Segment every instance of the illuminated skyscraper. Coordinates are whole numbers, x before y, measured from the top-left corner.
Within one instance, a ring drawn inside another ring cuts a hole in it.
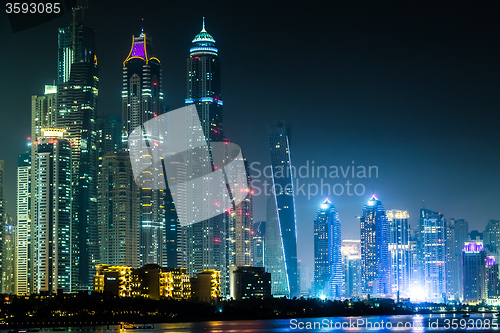
[[[388,296],[391,292],[389,271],[390,273],[390,262],[389,243],[390,239],[389,224],[384,208],[381,202],[373,195],[363,209],[363,213],[360,219],[361,224],[361,258],[362,280],[362,293],[365,295]]]
[[[44,135],[35,145],[35,159],[34,163],[35,181],[33,187],[35,192],[34,209],[34,242],[36,243],[34,257],[35,293],[46,292],[55,293],[59,290],[66,292],[73,292],[72,273],[72,239],[71,235],[72,209],[71,201],[72,171],[71,158],[72,152],[69,141],[63,138],[64,131],[51,129],[44,131]]]
[[[446,266],[447,270],[447,299],[454,301],[459,301],[463,300],[463,285],[462,287],[463,279],[462,250],[468,238],[468,221],[461,219],[458,220],[454,219],[446,219],[446,254],[447,262]]]
[[[92,288],[92,281],[95,264],[99,263],[99,258],[97,222],[97,165],[98,161],[97,142],[97,122],[98,70],[96,57],[88,62],[79,62],[71,64],[71,72],[69,81],[58,86],[58,115],[57,126],[66,130],[65,137],[71,144],[72,150],[72,155],[73,227],[74,262],[73,267],[78,280],[73,281],[79,289],[87,290]]]
[[[327,198],[321,206],[317,213],[314,223],[314,289],[315,295],[319,297],[340,298],[344,296],[343,289],[343,274],[341,250],[341,227],[336,208]]]
[[[500,287],[499,266],[496,261],[494,256],[487,256],[486,261],[486,270],[487,292],[487,297],[490,299],[496,299],[500,298]]]
[[[423,270],[423,281],[425,293],[425,300],[432,302],[443,302],[446,295],[446,222],[443,215],[427,209],[420,209],[420,227],[419,225],[421,245],[420,250],[422,258]]]
[[[151,38],[143,31],[137,36],[132,36],[132,43],[130,51],[123,64],[122,114],[122,144],[125,151],[129,151],[128,137],[132,131],[163,112],[162,103],[163,98],[162,85],[162,73],[160,61],[154,55]],[[165,191],[146,188],[140,188],[140,266],[151,263],[163,266],[164,256],[165,236],[164,232],[165,224]],[[146,179],[163,175],[163,170],[156,169],[145,171],[140,176]],[[147,139],[153,144],[157,144],[161,137],[152,137],[147,134]]]
[[[6,220],[6,216],[4,199],[3,195],[4,173],[4,161],[0,159],[0,278],[2,275],[3,267],[3,253],[1,253],[2,252],[4,236],[3,238],[3,229],[1,228],[4,224]],[[0,290],[1,288],[1,278],[0,279]]]
[[[253,222],[252,235],[252,266],[257,267],[265,267],[265,252],[266,230],[266,222],[264,221]]]
[[[412,274],[410,234],[410,228],[408,220],[409,216],[407,211],[392,209],[394,210],[387,210],[386,213],[389,224],[389,234],[390,274],[391,294],[396,297],[409,297],[410,293],[410,286]]]
[[[82,24],[74,25],[63,28],[59,28],[58,35],[58,84],[64,84],[70,80],[71,72],[72,63],[89,62],[93,62],[95,54],[95,47],[94,43],[95,39],[95,30],[92,29]]]
[[[268,122],[268,133],[270,148],[274,190],[268,201],[267,231],[269,236],[266,243],[266,266],[272,277],[272,295],[282,295],[297,296],[299,279],[297,265],[297,247],[296,220],[291,158],[289,140],[289,130],[284,120]],[[284,273],[286,279],[282,278]]]
[[[32,258],[30,245],[31,243],[31,226],[32,222],[31,209],[32,204],[31,197],[31,152],[29,151],[19,155],[17,173],[17,213],[16,248],[17,260],[15,268],[15,293],[23,295],[31,293],[32,287],[30,279],[32,272]]]
[[[463,302],[467,304],[478,304],[487,297],[486,272],[486,255],[482,243],[471,242],[467,242],[462,250],[463,274],[463,292],[464,298]]]
[[[16,243],[15,245],[16,230],[15,219],[7,214],[5,220],[2,224],[3,231],[2,258],[2,294],[13,294],[15,291],[15,263],[17,255],[16,254]]]
[[[341,247],[343,269],[344,273],[344,282],[345,296],[346,298],[359,297],[361,296],[361,251],[360,240],[342,240],[342,249]]]
[[[125,152],[111,152],[104,156],[102,160],[102,167],[99,175],[98,184],[98,188],[99,196],[98,201],[99,211],[98,215],[99,227],[99,238],[100,258],[102,262],[108,265],[124,265],[139,268],[139,227],[140,211],[139,200],[140,191],[134,180],[129,154]]]

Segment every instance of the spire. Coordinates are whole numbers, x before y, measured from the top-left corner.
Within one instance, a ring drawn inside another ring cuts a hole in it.
[[[145,32],[144,31],[144,18],[141,18],[141,33]]]
[[[201,32],[206,32],[205,27],[205,17],[203,17],[202,30]]]

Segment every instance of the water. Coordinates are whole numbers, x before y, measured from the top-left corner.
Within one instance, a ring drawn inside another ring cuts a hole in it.
[[[158,333],[162,332],[175,333],[197,333],[208,332],[231,333],[267,333],[290,332],[373,332],[377,331],[390,332],[435,332],[472,330],[476,333],[498,331],[500,327],[500,318],[492,314],[471,314],[469,318],[463,318],[461,314],[446,314],[434,315],[408,315],[386,316],[339,317],[317,318],[306,318],[269,320],[219,321],[184,323],[155,324],[154,329],[124,330],[117,326],[111,325],[109,329],[105,326],[74,328],[68,328],[63,332],[113,332],[122,333],[133,332]],[[40,332],[54,332],[51,328],[40,329]],[[9,330],[0,330],[1,333]]]

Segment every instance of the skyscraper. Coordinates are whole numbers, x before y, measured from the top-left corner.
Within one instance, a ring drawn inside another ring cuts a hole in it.
[[[224,207],[218,216],[205,218],[205,212],[212,209],[207,207],[209,200],[203,198],[220,197],[222,188],[208,182],[203,184],[194,191],[188,191],[187,202],[205,202],[205,206],[200,205],[192,212],[188,213],[187,220],[200,222],[193,223],[178,229],[178,247],[182,249],[178,264],[186,267],[190,276],[194,276],[207,269],[216,269],[221,271],[222,295],[229,295],[229,267],[251,265],[251,243],[252,203],[250,195],[236,206],[233,201],[230,207]],[[209,150],[194,150],[192,155],[188,156],[184,162],[185,174],[188,181],[194,174],[200,174],[200,170],[206,170],[215,171],[223,168],[210,153],[215,142],[225,142],[229,148],[230,142],[223,135],[221,77],[220,63],[218,50],[215,46],[215,40],[205,29],[204,19],[202,30],[193,38],[187,61],[187,91],[185,105],[195,104],[202,132],[193,128],[188,139],[190,147],[195,147],[194,143],[198,143],[204,140],[210,145]],[[235,181],[240,184],[249,183],[249,178],[243,176]],[[172,227],[167,243],[171,242],[174,235],[174,223],[170,223]],[[228,161],[229,149],[223,154]],[[230,193],[231,198],[235,193]],[[187,124],[192,127],[192,123]]]
[[[72,63],[92,62],[94,61],[95,51],[95,47],[94,43],[95,39],[95,30],[92,29],[82,24],[76,24],[63,28],[59,28],[58,33],[58,84],[64,84],[70,80]]]
[[[58,46],[57,127],[65,129],[65,138],[71,143],[72,151],[72,238],[73,250],[72,260],[73,278],[73,289],[88,290],[92,289],[92,282],[95,265],[99,263],[98,235],[97,226],[97,165],[98,161],[97,142],[97,117],[98,77],[98,67],[95,49],[95,31],[81,23],[75,23],[59,30],[58,35]]]
[[[2,258],[2,294],[13,294],[15,290],[15,263],[17,255],[16,254],[16,243],[15,245],[16,230],[15,219],[7,214],[5,220],[2,224],[3,231]]]
[[[336,208],[327,198],[322,204],[317,213],[314,223],[314,289],[315,295],[319,297],[340,298],[344,296],[343,289],[343,275],[341,249],[341,227]]]
[[[487,294],[486,285],[486,264],[487,264],[485,252],[482,243],[471,242],[467,242],[462,250],[463,258],[462,256],[463,268],[463,287],[464,303],[471,304],[477,304],[486,298]]]
[[[446,295],[446,223],[443,214],[426,209],[420,209],[420,222],[419,226],[421,243],[420,248],[422,258],[423,270],[423,281],[426,300],[430,302],[443,302]]]
[[[447,266],[446,264],[447,272],[446,278],[447,284],[447,299],[455,301],[461,301],[463,298],[463,285],[462,287],[463,279],[462,250],[468,238],[468,221],[461,219],[446,219],[446,250]]]
[[[6,220],[6,216],[4,198],[3,194],[4,174],[4,161],[0,160],[0,251],[4,250],[3,249],[3,239],[4,241],[3,233],[3,229],[1,228],[4,224]],[[2,276],[3,266],[3,255],[0,255],[0,277],[1,277]],[[1,278],[0,279],[0,290],[1,288],[1,281],[2,283]]]
[[[342,246],[341,250],[342,254],[342,259],[344,274],[344,282],[345,296],[346,298],[359,297],[361,296],[361,251],[360,240],[342,240]]]
[[[298,285],[299,279],[297,265],[297,246],[296,221],[293,178],[289,139],[289,130],[284,120],[279,120],[268,123],[268,133],[271,157],[271,163],[273,178],[273,190],[268,201],[268,206],[267,231],[276,236],[268,237],[266,244],[266,251],[270,260],[266,260],[267,270],[271,273],[272,279],[272,291],[273,295],[288,294],[293,297],[299,294]],[[280,270],[283,270],[286,276],[286,280],[279,278],[281,275]],[[278,257],[283,253],[283,258]]]
[[[140,192],[138,187],[135,182],[128,153],[124,152],[111,152],[104,156],[102,160],[102,168],[99,175],[98,184],[98,191],[100,194],[98,200],[99,211],[98,215],[100,240],[99,243],[101,261],[106,264],[114,266],[119,265],[130,266],[136,268],[140,267],[139,258],[139,232],[140,206],[139,207]]]
[[[257,267],[265,267],[265,252],[266,230],[266,221],[257,221],[253,223],[252,234],[252,266]]]
[[[360,219],[361,233],[361,259],[362,281],[362,293],[366,295],[388,296],[391,292],[389,274],[390,270],[390,257],[388,245],[390,240],[389,224],[382,204],[374,194],[364,207],[362,215]]]
[[[35,159],[34,163],[35,181],[33,187],[35,191],[34,210],[34,242],[36,243],[34,256],[35,286],[34,293],[46,292],[55,293],[59,290],[66,292],[74,291],[72,281],[73,277],[72,272],[72,239],[71,235],[72,211],[71,199],[72,191],[72,170],[71,157],[72,153],[70,142],[63,138],[64,130],[46,129],[35,145]]]
[[[19,155],[17,171],[17,202],[16,206],[17,210],[16,250],[17,258],[15,276],[16,285],[15,290],[15,294],[22,295],[30,294],[32,290],[31,278],[33,261],[31,249],[31,226],[32,222],[31,207],[32,206],[31,193],[32,188],[31,183],[31,152],[29,151]]]
[[[222,109],[223,103],[221,93],[221,71],[218,50],[215,46],[215,39],[205,29],[205,21],[203,18],[203,24],[201,32],[194,37],[187,62],[187,96],[185,101],[186,105],[194,103],[196,105],[203,132],[208,141],[222,141],[224,137],[223,134],[223,114]]]
[[[390,274],[391,294],[397,297],[408,297],[410,293],[410,286],[412,271],[411,259],[410,236],[409,215],[407,211],[391,209],[386,211],[387,218],[389,223],[389,239],[390,267]]]
[[[487,297],[490,299],[498,299],[500,296],[500,286],[499,267],[496,261],[494,256],[487,256],[486,261],[486,270],[487,292]]]
[[[130,51],[123,64],[122,114],[122,144],[125,151],[129,151],[128,137],[132,131],[163,112],[162,103],[163,96],[162,87],[162,73],[160,61],[154,55],[151,38],[142,30],[138,36],[132,36],[132,43]],[[164,232],[165,224],[165,191],[146,188],[140,188],[140,224],[139,228],[140,236],[140,266],[151,263],[163,266],[164,256],[165,236]],[[163,170],[156,169],[145,171],[140,175],[145,179],[163,174]],[[154,140],[161,140],[161,137],[151,137],[146,137],[154,144]]]
[[[484,240],[484,246],[486,250],[490,252],[495,254],[496,258],[500,258],[500,220],[489,220],[487,225],[483,234]],[[467,231],[468,233],[468,228]]]

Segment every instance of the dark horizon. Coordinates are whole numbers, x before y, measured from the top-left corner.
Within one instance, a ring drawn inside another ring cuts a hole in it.
[[[132,35],[140,32],[142,16],[145,31],[152,36],[155,53],[162,63],[166,106],[171,110],[184,106],[186,91],[186,63],[192,38],[201,30],[202,17],[206,17],[206,30],[215,37],[221,60],[225,135],[240,146],[249,162],[261,162],[263,167],[270,162],[265,126],[268,119],[285,119],[291,123],[291,162],[297,168],[313,160],[316,165],[339,166],[361,165],[378,167],[378,178],[360,180],[367,190],[363,196],[329,196],[339,213],[343,239],[359,238],[359,214],[374,191],[386,209],[408,210],[412,227],[417,225],[418,211],[425,201],[425,207],[443,213],[446,218],[467,218],[471,229],[483,230],[489,219],[500,219],[500,188],[498,143],[500,138],[496,125],[500,121],[498,92],[500,72],[498,35],[499,29],[493,6],[472,3],[434,4],[384,4],[368,2],[357,5],[336,3],[326,6],[266,5],[247,5],[243,9],[232,3],[188,3],[170,4],[156,1],[123,1],[120,6],[94,1],[85,13],[85,24],[96,29],[97,53],[100,70],[98,114],[120,114],[121,68],[130,48]],[[26,138],[30,136],[31,95],[43,94],[43,86],[57,79],[57,28],[71,24],[71,14],[25,31],[12,34],[5,13],[0,28],[4,43],[0,56],[6,66],[0,86],[4,99],[0,132],[0,159],[5,159],[7,212],[15,216],[15,200],[17,155],[26,150]],[[308,200],[302,196],[296,198],[298,237],[298,257],[312,273],[312,226],[316,212],[326,196],[317,196]],[[262,196],[255,199],[254,221],[265,220],[265,201]],[[330,179],[331,184],[346,181]]]

